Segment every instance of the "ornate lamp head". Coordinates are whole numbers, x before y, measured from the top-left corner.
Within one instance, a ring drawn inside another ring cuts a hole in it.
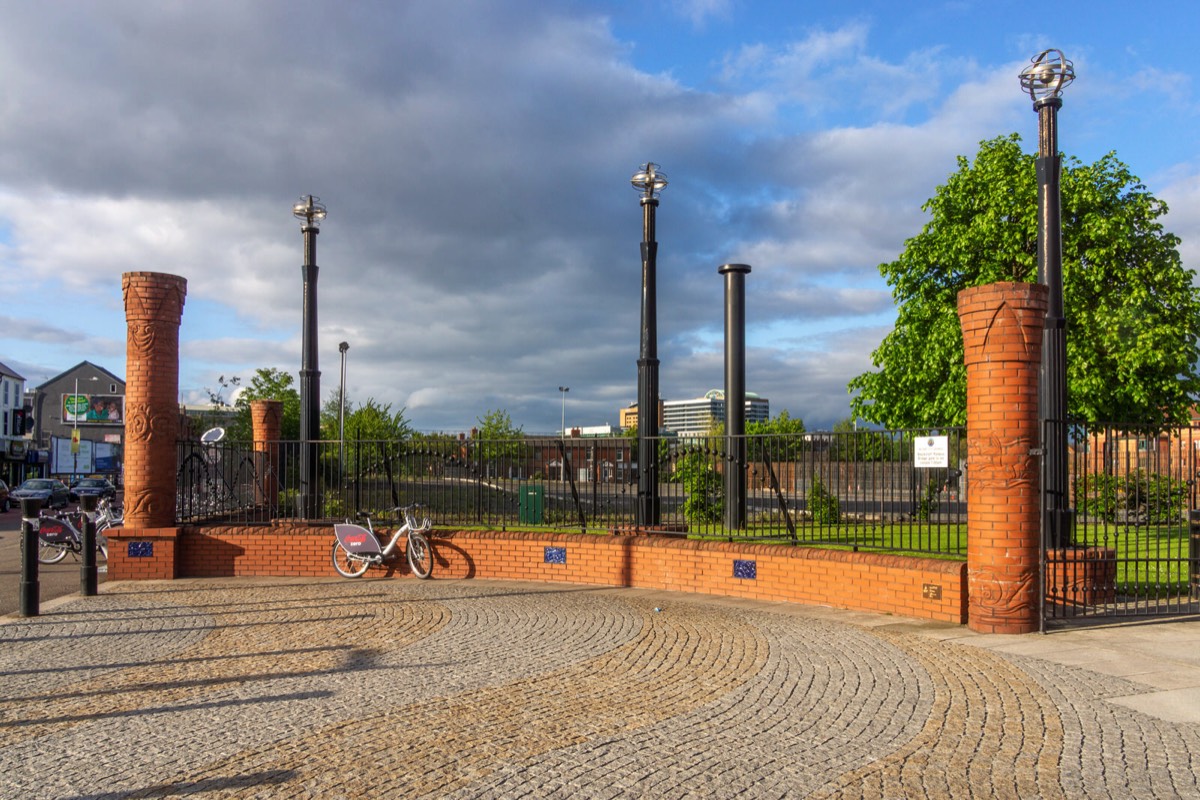
[[[661,191],[668,183],[666,175],[659,171],[659,166],[651,161],[641,166],[638,172],[633,175],[631,182],[634,189],[642,193],[643,201],[656,199]]]
[[[1020,73],[1021,88],[1033,99],[1035,106],[1048,101],[1061,101],[1062,89],[1074,80],[1075,74],[1072,61],[1066,59],[1061,51],[1056,49],[1047,49],[1031,59],[1032,63]]]
[[[305,221],[305,227],[319,227],[320,223],[327,215],[326,207],[321,203],[319,198],[311,195],[304,195],[293,207],[292,212],[295,217]]]

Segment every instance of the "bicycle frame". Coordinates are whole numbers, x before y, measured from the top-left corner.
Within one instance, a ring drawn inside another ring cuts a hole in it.
[[[401,549],[400,542],[404,540],[403,551],[412,574],[421,580],[430,577],[433,567],[433,552],[424,534],[432,528],[428,517],[418,521],[412,510],[420,506],[414,505],[392,509],[403,513],[403,522],[392,535],[386,546],[382,545],[374,530],[370,516],[365,515],[366,527],[348,522],[334,525],[335,539],[331,556],[335,570],[344,577],[351,578],[361,577],[371,566],[378,566],[392,559]]]
[[[368,518],[366,527],[351,523],[339,523],[334,526],[336,537],[348,554],[362,556],[376,556],[380,558],[390,557],[395,551],[398,543],[413,527],[410,520],[406,519],[405,523],[398,528],[386,546],[382,546]]]

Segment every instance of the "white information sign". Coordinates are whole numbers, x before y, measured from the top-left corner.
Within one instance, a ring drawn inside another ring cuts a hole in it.
[[[949,464],[949,436],[924,436],[915,438],[914,445],[914,467],[919,468],[947,468]]]

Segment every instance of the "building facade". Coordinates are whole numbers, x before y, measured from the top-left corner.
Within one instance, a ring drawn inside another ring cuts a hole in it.
[[[725,422],[725,396],[723,390],[716,389],[708,391],[703,397],[688,400],[665,401],[663,412],[663,428],[678,435],[702,435],[710,433],[715,425]],[[746,392],[745,409],[745,420],[748,424],[754,422],[765,422],[769,420],[769,400],[751,392]]]
[[[67,479],[77,476],[100,474],[121,485],[124,438],[125,381],[103,368],[86,360],[32,389],[26,396],[34,418],[28,447],[38,453],[38,474],[58,476]]]
[[[24,479],[27,448],[27,440],[25,436],[25,421],[28,413],[25,407],[25,378],[6,365],[0,362],[0,478],[11,486],[18,484]]]

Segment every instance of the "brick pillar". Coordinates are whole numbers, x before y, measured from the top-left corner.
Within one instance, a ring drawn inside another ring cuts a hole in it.
[[[254,446],[256,453],[255,462],[258,478],[256,489],[256,504],[268,510],[273,516],[278,507],[278,492],[280,485],[279,466],[280,462],[279,453],[282,417],[282,401],[274,400],[255,400],[250,402]]]
[[[1024,283],[997,283],[966,289],[958,295],[958,312],[963,333],[967,388],[967,448],[972,494],[968,509],[968,626],[974,631],[994,633],[1025,633],[1039,629],[1039,562],[1040,522],[1039,459],[1030,452],[1039,445],[1038,388],[1042,332],[1047,306],[1047,287]]]
[[[132,272],[123,274],[123,291],[127,325],[127,338],[125,436],[125,527],[132,529],[164,528],[174,525],[177,461],[176,435],[179,429],[178,385],[179,381],[179,329],[186,292],[186,280],[182,277],[160,273]]]

